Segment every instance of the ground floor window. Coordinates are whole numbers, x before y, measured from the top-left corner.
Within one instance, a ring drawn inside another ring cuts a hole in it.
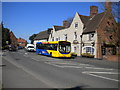
[[[74,50],[75,53],[77,51],[77,47],[75,45]]]
[[[102,55],[105,55],[106,53],[106,48],[102,46]]]
[[[116,47],[114,46],[102,46],[101,51],[102,49],[102,55],[116,55]]]
[[[86,53],[89,53],[94,54],[94,48],[90,47],[86,47]]]

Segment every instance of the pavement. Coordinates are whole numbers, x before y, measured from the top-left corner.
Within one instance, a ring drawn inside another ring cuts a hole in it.
[[[102,59],[89,58],[81,57],[77,56],[79,57],[77,57],[73,60],[76,62],[81,62],[82,63],[83,62],[87,64],[92,64],[96,66],[101,66],[109,68],[114,68],[119,69],[120,68],[119,65],[120,62],[116,61],[110,61]]]

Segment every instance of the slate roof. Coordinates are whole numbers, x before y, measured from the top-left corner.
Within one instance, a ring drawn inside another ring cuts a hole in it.
[[[85,30],[84,28],[83,34],[92,33],[90,32],[95,32],[96,29],[100,23],[102,19],[105,14],[105,12],[101,13],[100,13],[94,16],[93,18],[89,19],[85,25]]]
[[[22,38],[18,38],[18,40],[17,38],[18,42],[22,42],[26,43],[27,41],[26,40]]]
[[[100,13],[96,15],[91,18],[90,16],[86,16],[82,15],[79,14],[79,16],[85,27],[84,28],[83,34],[92,33],[90,32],[95,32],[95,31],[97,27],[101,21],[101,20],[105,14],[105,12],[101,13]],[[65,29],[65,27],[63,26],[58,26],[54,25],[55,31],[62,30],[60,29]]]
[[[84,25],[85,23],[85,26],[90,18],[90,16],[79,15]]]
[[[47,39],[49,38],[48,30],[44,30],[46,31],[39,32],[38,34],[34,39],[34,40],[38,40]]]
[[[65,29],[65,27],[63,26],[58,26],[54,25],[55,31],[62,30],[60,29]]]

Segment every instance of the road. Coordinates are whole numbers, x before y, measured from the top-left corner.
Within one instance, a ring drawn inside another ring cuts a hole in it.
[[[4,53],[2,59],[3,65],[4,63],[3,70],[3,88],[73,88],[77,87],[84,88],[118,88],[118,81],[119,83],[118,76],[118,71],[116,62],[98,60],[82,58],[78,57],[74,59],[63,59],[55,58],[39,55],[33,52],[27,52],[24,50],[19,50],[16,52],[12,52],[6,51],[2,53]]]

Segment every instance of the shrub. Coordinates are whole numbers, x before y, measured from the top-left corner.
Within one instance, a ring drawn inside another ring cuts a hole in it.
[[[89,53],[82,53],[82,57],[85,57],[94,58],[94,55],[93,55]]]
[[[120,54],[115,54],[119,56],[120,56]]]
[[[73,53],[72,51],[71,56],[77,56],[77,55],[74,51]]]

